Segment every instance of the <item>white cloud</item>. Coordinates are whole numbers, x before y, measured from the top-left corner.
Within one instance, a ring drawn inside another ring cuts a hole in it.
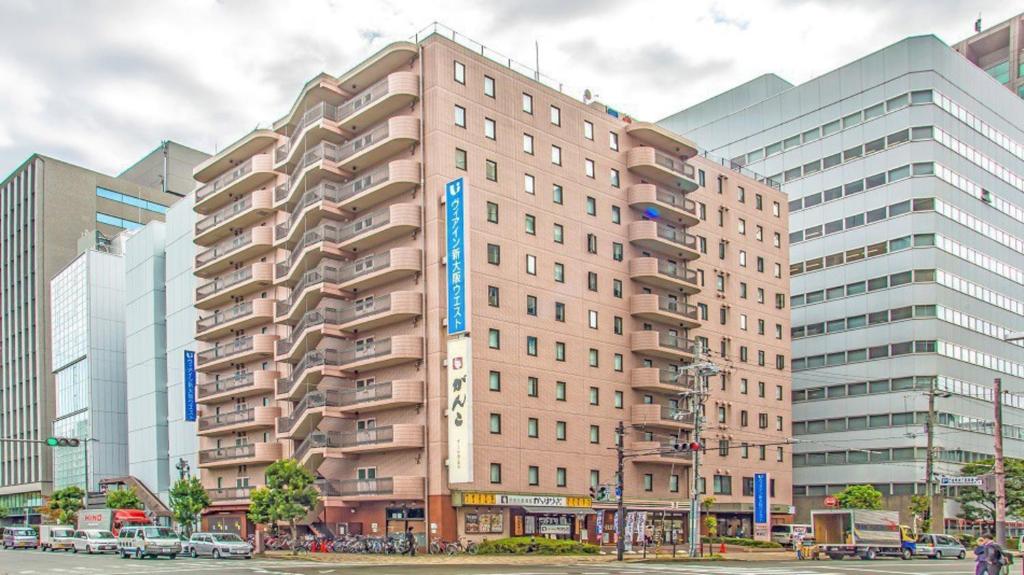
[[[303,82],[322,71],[338,75],[390,41],[405,39],[435,20],[523,63],[534,62],[534,41],[539,42],[541,71],[579,93],[589,87],[609,104],[642,118],[657,119],[768,71],[797,84],[909,35],[934,33],[951,42],[969,35],[979,8],[985,10],[986,26],[1012,16],[1015,8],[990,0],[968,4],[950,0],[927,2],[867,0],[857,3],[822,0],[675,0],[545,0],[439,0],[433,2],[314,0],[300,2],[224,0],[23,2],[0,4],[0,20],[6,24],[0,43],[0,173],[7,173],[33,152],[41,152],[107,172],[117,172],[154,147],[160,139],[172,139],[208,151],[225,146],[258,124],[270,123],[287,111]]]

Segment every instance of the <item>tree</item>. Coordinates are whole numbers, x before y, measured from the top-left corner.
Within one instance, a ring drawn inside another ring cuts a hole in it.
[[[870,485],[850,485],[835,495],[841,508],[850,509],[859,509],[878,510],[882,508],[882,493]]]
[[[248,515],[253,522],[260,524],[268,524],[284,521],[288,522],[291,530],[291,545],[293,554],[297,554],[297,521],[307,516],[318,503],[319,494],[313,485],[315,478],[309,471],[292,459],[277,460],[266,469],[266,486],[253,490],[250,495],[250,507]]]
[[[197,477],[181,478],[173,485],[169,493],[170,505],[173,512],[175,521],[184,528],[186,536],[190,536],[197,522],[199,514],[210,505],[210,499],[208,494]]]
[[[136,492],[134,487],[130,487],[123,489],[112,489],[107,491],[106,496],[106,506],[110,509],[143,509],[143,504]]]
[[[79,486],[70,486],[53,492],[49,498],[39,510],[41,514],[60,524],[75,524],[77,517],[77,512],[84,508],[84,501],[85,493]]]
[[[995,521],[995,494],[987,492],[978,487],[960,487],[956,500],[961,504],[960,517],[971,521],[980,520]],[[1020,517],[1024,514],[1024,460],[1020,459],[1006,458],[1004,462],[1006,483],[1007,515]],[[961,476],[978,476],[991,473],[994,463],[994,459],[989,459],[966,464],[961,469]]]
[[[908,508],[910,514],[920,519],[920,531],[926,533],[931,531],[930,504],[930,498],[925,495],[914,495],[911,498]]]

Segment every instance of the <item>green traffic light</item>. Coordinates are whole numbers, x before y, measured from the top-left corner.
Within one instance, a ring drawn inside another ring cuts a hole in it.
[[[46,439],[46,444],[51,447],[54,447],[58,445],[58,439],[53,437],[51,437]]]

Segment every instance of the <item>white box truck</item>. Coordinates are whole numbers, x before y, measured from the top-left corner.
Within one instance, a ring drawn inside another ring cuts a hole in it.
[[[912,559],[916,549],[916,539],[909,527],[899,525],[899,512],[880,510],[840,509],[812,510],[811,515],[816,544],[819,551],[836,560],[849,556],[856,556],[868,561],[878,556],[898,556],[904,559]]]

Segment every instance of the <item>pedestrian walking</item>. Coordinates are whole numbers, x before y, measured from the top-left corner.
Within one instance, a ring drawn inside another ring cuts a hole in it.
[[[803,543],[804,533],[795,530],[791,537],[792,544],[795,551],[797,560],[804,560],[803,549]]]
[[[416,543],[415,536],[413,532],[413,528],[411,526],[406,528],[405,537],[408,548],[408,551],[407,551],[410,556],[415,556],[416,552]]]

